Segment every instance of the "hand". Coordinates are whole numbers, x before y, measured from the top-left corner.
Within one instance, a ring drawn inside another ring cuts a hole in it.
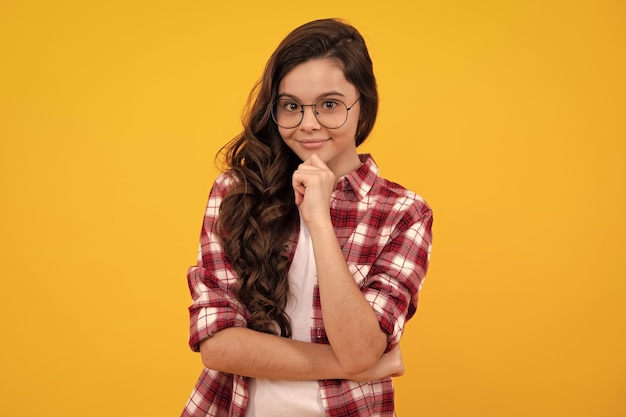
[[[365,372],[351,377],[351,379],[361,382],[365,382],[377,380],[388,377],[398,377],[404,375],[405,371],[401,353],[400,346],[398,345],[392,350],[381,357],[381,358],[372,368]]]
[[[330,209],[330,199],[336,185],[336,178],[333,173],[322,160],[322,159],[315,154],[302,163],[294,173],[292,179],[292,184],[295,195],[295,201],[306,224],[329,217]]]

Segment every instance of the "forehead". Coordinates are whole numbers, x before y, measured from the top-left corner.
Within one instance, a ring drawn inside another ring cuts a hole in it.
[[[307,61],[298,65],[286,74],[279,84],[278,95],[285,94],[290,95],[305,101],[314,100],[328,94],[344,96],[350,98],[356,96],[356,87],[346,80],[341,64],[334,59],[326,58],[320,58]]]

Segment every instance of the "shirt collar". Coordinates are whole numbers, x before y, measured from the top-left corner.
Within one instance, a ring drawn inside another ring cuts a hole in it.
[[[379,170],[373,158],[370,154],[360,154],[359,157],[362,163],[360,167],[354,171],[340,178],[337,185],[337,190],[344,191],[352,189],[360,201],[363,200],[367,195],[375,183]]]

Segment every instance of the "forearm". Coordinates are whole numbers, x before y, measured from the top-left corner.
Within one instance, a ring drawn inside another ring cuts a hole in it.
[[[379,360],[387,346],[387,336],[380,328],[377,317],[372,307],[364,297],[349,270],[329,218],[327,222],[310,227],[316,261],[322,313],[326,332],[331,345],[343,369],[351,373],[358,373],[370,368]]]
[[[289,380],[352,379],[350,375],[343,371],[330,345],[309,343],[298,341],[264,333],[245,328],[235,327],[222,330],[199,344],[203,363],[207,368],[229,373],[258,378]]]

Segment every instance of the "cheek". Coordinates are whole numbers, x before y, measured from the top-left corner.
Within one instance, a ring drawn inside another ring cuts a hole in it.
[[[358,125],[358,121],[354,120],[356,121],[350,121],[340,129],[341,131],[341,136],[344,137],[349,137],[353,139],[357,136],[356,135]]]

